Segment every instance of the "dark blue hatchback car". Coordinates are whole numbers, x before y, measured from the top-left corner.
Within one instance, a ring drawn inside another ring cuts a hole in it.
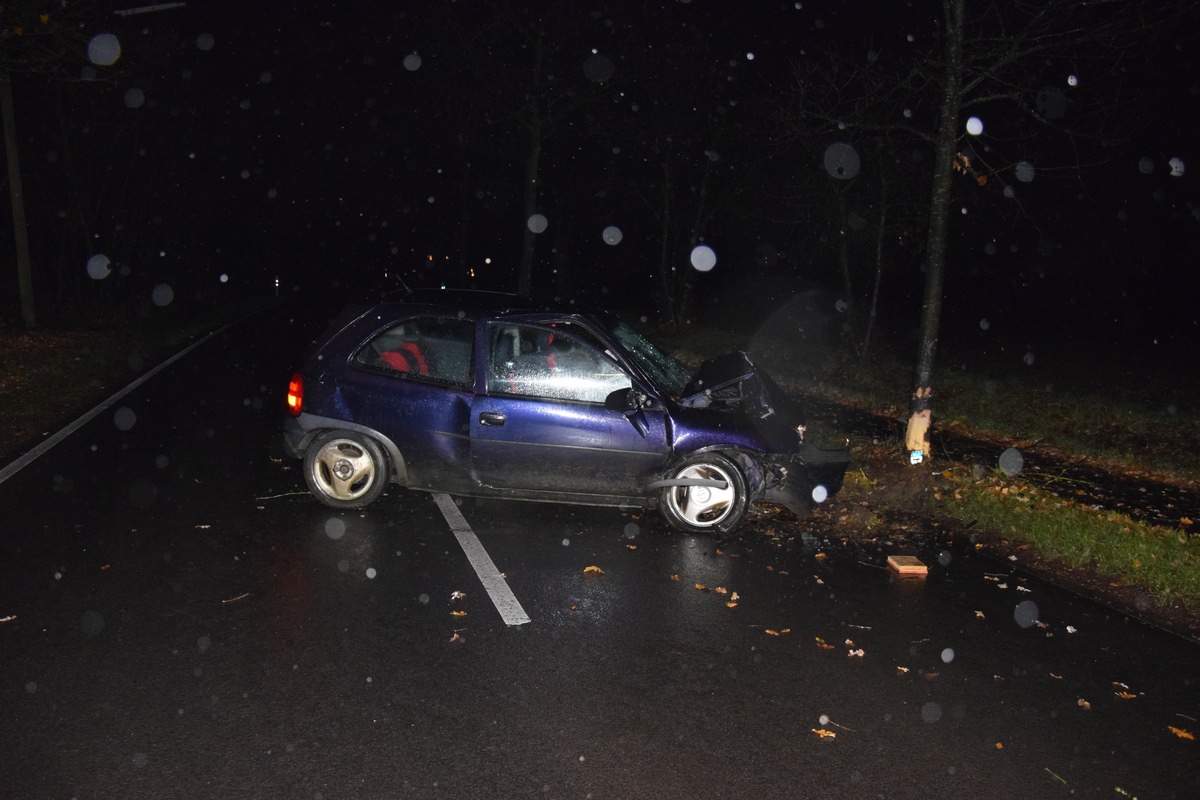
[[[289,453],[302,460],[306,485],[323,504],[340,509],[362,508],[377,499],[390,481],[411,489],[471,496],[632,507],[657,507],[672,526],[683,531],[721,533],[738,526],[752,502],[777,503],[802,516],[841,487],[849,451],[819,449],[804,441],[804,426],[795,407],[743,352],[708,361],[694,374],[610,313],[536,306],[515,296],[434,290],[415,292],[401,300],[347,310],[289,384],[285,439]]]

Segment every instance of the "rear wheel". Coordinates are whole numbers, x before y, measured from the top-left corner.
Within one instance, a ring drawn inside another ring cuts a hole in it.
[[[339,509],[355,509],[365,507],[377,499],[385,488],[389,477],[387,461],[378,444],[371,438],[354,432],[331,431],[318,436],[306,450],[304,458],[304,476],[309,489],[324,505]]]
[[[731,460],[719,454],[706,454],[690,458],[671,471],[667,477],[672,480],[695,481],[692,485],[666,486],[660,494],[660,509],[667,522],[676,529],[690,533],[725,533],[737,527],[743,519],[748,507],[748,494],[744,474]]]

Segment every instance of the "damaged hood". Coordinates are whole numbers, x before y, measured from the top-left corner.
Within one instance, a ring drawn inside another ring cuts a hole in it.
[[[681,405],[692,408],[719,408],[740,411],[759,419],[779,414],[782,422],[796,424],[798,415],[795,408],[773,381],[752,362],[745,352],[733,352],[704,362],[684,388],[680,401]]]

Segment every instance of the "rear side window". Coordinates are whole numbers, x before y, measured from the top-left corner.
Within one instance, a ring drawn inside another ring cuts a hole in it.
[[[356,353],[353,361],[360,366],[405,378],[470,388],[473,382],[472,365],[474,322],[455,318],[419,317],[404,321],[377,334]]]

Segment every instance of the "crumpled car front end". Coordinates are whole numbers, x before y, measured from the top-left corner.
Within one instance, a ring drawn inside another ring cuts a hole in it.
[[[715,426],[755,464],[745,464],[754,500],[778,504],[801,516],[806,516],[815,504],[822,503],[841,489],[849,462],[849,449],[824,449],[806,440],[806,426],[800,408],[744,352],[735,352],[704,362],[685,388],[679,401],[685,417],[693,415],[715,421]],[[683,435],[678,444],[688,447],[694,434],[680,430]],[[716,447],[715,440],[711,445],[694,442],[702,447]]]

